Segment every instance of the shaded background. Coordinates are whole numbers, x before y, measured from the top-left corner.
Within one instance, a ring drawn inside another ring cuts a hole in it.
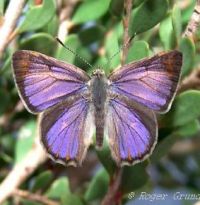
[[[153,204],[160,204],[191,205],[200,200],[200,125],[199,121],[200,111],[200,59],[199,55],[200,49],[200,29],[188,36],[185,32],[186,27],[190,21],[195,5],[200,1],[190,0],[136,0],[132,1],[130,16],[127,12],[127,1],[117,0],[32,0],[26,1],[22,0],[16,1],[0,0],[0,83],[0,204],[7,205],[15,204],[32,205],[45,204],[56,205],[60,204],[67,205],[72,205],[100,204],[100,202],[108,200],[107,204],[138,204],[152,204],[153,196],[166,194],[165,200],[154,200]],[[158,143],[150,159],[131,167],[125,167],[119,172],[111,158],[109,150],[106,144],[101,152],[97,152],[92,146],[81,168],[65,167],[55,163],[48,158],[39,143],[37,117],[27,112],[19,98],[12,76],[11,59],[13,52],[21,49],[34,50],[78,66],[90,73],[99,65],[108,74],[121,63],[123,58],[119,50],[127,41],[127,35],[130,37],[137,34],[131,44],[124,49],[122,53],[128,52],[124,57],[124,63],[151,56],[159,52],[176,49],[182,51],[183,57],[182,77],[177,95],[170,111],[164,115],[158,115],[159,129],[159,138]],[[88,65],[57,43],[55,39],[56,35],[68,46],[94,66],[88,69]],[[2,28],[8,23],[9,32]],[[14,24],[9,24],[13,17]],[[145,197],[141,198],[142,191]],[[177,193],[184,194],[178,197]],[[128,27],[128,33],[124,32]],[[109,59],[115,54],[111,61]]]

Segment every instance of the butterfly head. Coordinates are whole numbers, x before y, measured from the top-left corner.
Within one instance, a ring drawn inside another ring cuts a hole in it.
[[[104,75],[105,77],[105,72],[104,71],[100,69],[97,69],[92,72],[92,76],[99,78],[103,77]]]

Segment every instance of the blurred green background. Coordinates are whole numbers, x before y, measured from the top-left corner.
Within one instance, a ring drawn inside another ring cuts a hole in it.
[[[120,187],[112,203],[119,204],[160,204],[191,205],[196,203],[200,197],[200,124],[199,120],[200,114],[200,75],[198,71],[200,67],[200,30],[195,34],[193,40],[182,36],[192,14],[196,1],[192,0],[134,0],[129,27],[129,36],[137,34],[132,42],[126,59],[126,63],[153,55],[159,52],[176,49],[182,51],[183,57],[182,77],[179,90],[171,109],[166,115],[158,115],[159,129],[158,143],[150,159],[131,167],[124,167]],[[42,53],[73,64],[85,70],[89,73],[99,65],[107,74],[120,65],[120,53],[116,53],[122,46],[124,32],[123,21],[124,11],[124,0],[28,0],[17,22],[12,42],[6,47],[0,62],[0,183],[6,178],[14,166],[20,164],[32,148],[37,134],[37,118],[25,109],[19,97],[13,80],[11,62],[13,52],[21,49],[34,50]],[[102,151],[95,151],[95,147],[91,147],[81,168],[65,167],[55,163],[49,159],[45,159],[25,181],[20,185],[19,189],[38,196],[42,196],[58,204],[69,205],[76,205],[99,204],[109,189],[113,179],[116,168],[112,160],[107,145]],[[29,205],[48,204],[14,194],[2,204],[6,205],[17,204]],[[68,46],[95,67],[91,68],[70,52],[66,51],[55,39],[56,35]],[[149,194],[167,194],[166,200],[157,200],[151,201],[152,198],[141,198],[142,191]],[[4,13],[10,2],[9,0],[0,0],[0,25],[2,25]],[[195,194],[196,198],[190,199],[181,198],[175,199],[173,195],[179,192],[185,196],[189,194]],[[117,55],[110,61],[107,60],[115,54]]]

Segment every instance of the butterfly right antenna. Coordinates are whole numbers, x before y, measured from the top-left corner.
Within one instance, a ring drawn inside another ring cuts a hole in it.
[[[73,54],[75,55],[75,57],[79,58],[81,60],[87,65],[92,68],[93,66],[83,58],[79,55],[73,50],[65,45],[57,36],[56,39],[65,49],[69,51]]]
[[[118,51],[111,56],[108,60],[107,65],[106,63],[106,68],[108,66],[109,62],[111,62],[112,59],[121,52],[122,49],[127,47],[135,37],[137,34],[135,33],[125,44],[120,47]]]

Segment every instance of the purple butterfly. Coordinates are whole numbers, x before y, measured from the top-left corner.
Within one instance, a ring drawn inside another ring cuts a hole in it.
[[[108,134],[110,148],[113,157],[118,165],[131,164],[137,163],[147,158],[151,153],[154,148],[157,141],[157,123],[154,111],[159,112],[166,112],[169,108],[176,92],[182,64],[182,54],[178,51],[173,51],[160,54],[150,58],[128,64],[116,70],[106,77],[103,71],[98,69],[94,71],[91,77],[82,70],[73,65],[65,63],[39,53],[31,51],[17,51],[13,56],[13,64],[15,80],[21,97],[27,109],[33,113],[43,113],[40,125],[40,131],[42,142],[48,153],[58,162],[68,165],[81,165],[86,153],[88,147],[92,140],[93,132],[96,127],[96,143],[97,147],[102,147],[104,132]]]

